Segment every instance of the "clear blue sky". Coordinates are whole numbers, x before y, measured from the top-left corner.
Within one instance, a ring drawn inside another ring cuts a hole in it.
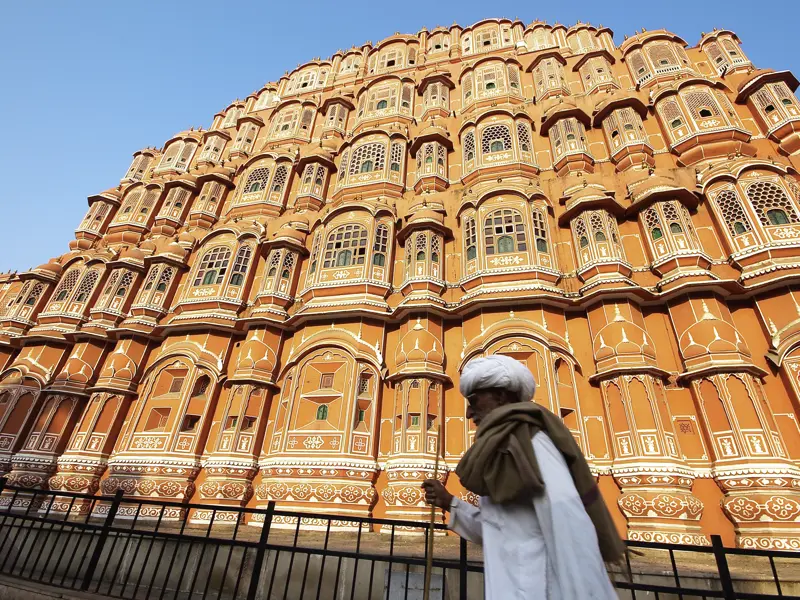
[[[87,207],[86,197],[118,184],[130,163],[132,153],[143,146],[161,146],[171,135],[185,128],[210,125],[213,114],[300,63],[370,40],[375,42],[395,32],[415,33],[421,28],[458,23],[464,27],[486,17],[520,18],[525,24],[535,19],[572,25],[578,20],[612,27],[617,43],[638,29],[668,28],[695,46],[702,32],[716,27],[732,29],[742,38],[745,51],[757,67],[789,69],[800,77],[800,53],[796,52],[800,0],[786,0],[774,6],[741,0],[668,0],[631,3],[612,0],[546,2],[474,1],[381,2],[374,0],[315,2],[213,2],[73,0],[69,1],[5,1],[0,19],[0,114],[4,115],[0,148],[0,271],[25,270],[63,253]]]

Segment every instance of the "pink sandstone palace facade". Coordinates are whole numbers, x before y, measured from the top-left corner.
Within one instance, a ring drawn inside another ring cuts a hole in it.
[[[459,371],[472,357],[501,352],[527,363],[538,381],[536,400],[562,417],[588,458],[622,533],[632,539],[704,544],[716,532],[731,546],[800,549],[800,109],[791,72],[755,68],[730,30],[704,34],[694,47],[667,30],[641,31],[615,46],[610,29],[580,23],[571,27],[493,19],[391,37],[306,63],[215,115],[210,128],[178,132],[160,148],[141,149],[118,185],[89,197],[89,209],[66,253],[39,267],[0,279],[0,471],[15,485],[219,505],[263,507],[271,500],[293,510],[422,519],[427,515],[419,485],[434,472],[437,430],[443,430],[440,475],[454,493],[470,500],[451,471],[475,434],[458,391]],[[193,510],[190,519],[207,522],[212,511]]]

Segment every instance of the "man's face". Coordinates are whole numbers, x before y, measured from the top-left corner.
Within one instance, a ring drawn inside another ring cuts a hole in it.
[[[479,390],[467,397],[467,402],[466,417],[472,420],[476,426],[479,426],[482,420],[493,410],[506,402],[505,394],[504,390],[487,389],[485,390]]]

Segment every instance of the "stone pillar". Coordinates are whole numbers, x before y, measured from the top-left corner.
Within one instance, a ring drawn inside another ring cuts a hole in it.
[[[400,341],[395,353],[394,388],[394,402],[385,406],[380,438],[385,437],[383,448],[388,448],[385,466],[388,483],[382,494],[386,507],[387,517],[410,520],[428,520],[431,508],[425,504],[421,484],[425,479],[434,477],[439,429],[444,427],[443,410],[443,383],[446,378],[443,370],[442,321],[429,314],[409,318],[400,329]],[[447,470],[442,459],[444,449],[439,447],[439,469],[436,477],[443,482],[447,480]],[[442,444],[446,433],[442,431]]]
[[[269,328],[257,328],[248,333],[248,337],[239,349],[234,372],[226,383],[218,405],[213,427],[206,448],[208,454],[198,487],[201,500],[206,503],[244,507],[252,497],[254,492],[252,482],[258,470],[258,462],[275,385],[273,379],[277,361],[275,350],[280,348],[281,334]],[[212,510],[197,510],[192,517],[193,522],[209,522]],[[237,513],[218,511],[213,518],[220,521],[235,520]]]
[[[22,447],[11,459],[11,471],[8,475],[8,485],[39,489],[47,489],[49,477],[56,472],[58,457],[64,452],[65,448],[83,408],[84,400],[78,396],[46,393],[38,411],[37,415]],[[31,499],[18,495],[15,504],[19,506],[26,506]],[[0,506],[10,501],[10,496],[5,495],[0,501]]]
[[[714,479],[724,493],[723,509],[735,527],[737,546],[749,548],[800,548],[800,469],[789,459],[772,410],[766,398],[761,380],[766,373],[753,364],[751,353],[733,322],[731,314],[725,303],[714,295],[695,294],[681,297],[670,304],[670,311],[685,369],[680,378],[691,388],[700,418],[711,444]]]
[[[699,525],[703,504],[691,491],[694,473],[681,458],[670,409],[664,393],[663,380],[668,374],[658,367],[655,345],[647,331],[643,316],[638,306],[628,300],[595,304],[589,313],[597,373],[592,377],[600,386],[608,418],[614,458],[611,468],[612,474],[622,493],[618,503],[628,522],[628,539],[668,543],[691,544],[709,544]]]

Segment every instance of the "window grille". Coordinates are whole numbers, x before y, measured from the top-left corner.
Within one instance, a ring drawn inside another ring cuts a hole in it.
[[[213,181],[212,182],[208,182],[203,186],[199,200],[195,208],[200,211],[216,211],[217,203],[221,197],[223,192],[223,184]]]
[[[547,220],[543,209],[535,208],[532,211],[532,215],[536,252],[549,253],[548,244]]]
[[[343,182],[348,171],[349,159],[349,149],[343,153],[338,173],[337,182],[337,186]]]
[[[196,142],[192,141],[184,142],[182,151],[177,161],[176,166],[180,169],[185,170],[188,166],[190,161],[197,146]]]
[[[473,132],[470,132],[465,135],[463,144],[464,160],[466,162],[473,161],[475,157],[475,140]]]
[[[641,81],[645,76],[650,74],[650,70],[645,61],[640,51],[636,51],[631,53],[628,60],[629,65],[632,72],[637,81]]]
[[[415,241],[415,260],[418,262],[423,262],[426,260],[428,243],[427,242],[427,234],[423,232],[419,232],[416,236]]]
[[[183,385],[185,381],[185,377],[174,377],[171,381],[170,387],[168,393],[175,394],[180,392]]]
[[[150,269],[146,280],[143,286],[143,291],[151,290],[158,276],[160,268],[160,265],[153,265]]]
[[[99,278],[100,274],[98,270],[89,270],[83,277],[76,291],[74,301],[82,303],[88,300]]]
[[[647,48],[648,55],[653,65],[658,69],[673,66],[679,66],[679,63],[675,54],[671,47],[665,43],[656,43]]]
[[[118,297],[122,297],[126,296],[131,285],[133,280],[133,274],[129,271],[124,274],[121,280],[119,285],[116,290],[115,295]]]
[[[328,237],[325,249],[324,268],[339,267],[345,267],[353,265],[363,265],[365,261],[366,250],[368,234],[366,228],[357,224],[348,224],[335,229]]]
[[[62,278],[53,296],[56,301],[61,301],[67,298],[76,284],[80,274],[80,269],[76,267],[66,273]]]
[[[277,275],[277,271],[281,261],[282,250],[276,249],[271,252],[269,259],[267,274],[268,278]]]
[[[717,195],[715,202],[722,216],[722,220],[725,225],[733,237],[753,230],[744,208],[737,194],[732,190],[725,190]]]
[[[406,109],[405,112],[409,112],[411,108],[412,97],[413,91],[413,86],[409,84],[405,84],[402,89],[401,102],[401,108]]]
[[[654,241],[663,238],[664,229],[659,212],[652,206],[646,210],[643,215],[644,221],[650,238]]]
[[[229,248],[224,246],[219,246],[206,252],[202,259],[194,281],[194,286],[207,285],[215,285],[223,282],[230,258],[231,252]]]
[[[176,161],[179,154],[183,148],[182,142],[176,141],[168,146],[159,164],[159,168],[164,168],[172,166]]]
[[[239,286],[243,285],[246,274],[252,254],[252,248],[246,244],[240,248],[235,259],[231,272],[232,272],[230,284],[234,286]]]
[[[794,205],[784,190],[777,184],[767,181],[757,181],[747,186],[745,192],[755,211],[762,225],[767,226],[787,224],[800,222]]]
[[[554,156],[557,160],[565,153],[566,149],[563,143],[562,138],[561,125],[557,122],[549,131],[549,136]]]
[[[158,284],[156,287],[156,292],[165,292],[168,286],[171,281],[175,271],[172,267],[166,267],[161,274]]]
[[[433,235],[431,239],[431,261],[433,264],[437,264],[440,262],[441,250],[441,240],[439,236]]]
[[[276,169],[272,185],[272,192],[277,193],[281,193],[283,190],[287,180],[288,176],[288,170],[285,165],[281,165]]]
[[[365,395],[369,393],[370,389],[370,377],[363,375],[359,377],[358,392],[359,395]]]
[[[365,172],[364,167],[365,163],[370,162],[371,166],[368,171],[382,171],[385,165],[386,145],[381,142],[374,142],[361,145],[354,150],[350,167],[350,175],[354,175],[360,172]]]
[[[711,42],[705,46],[705,50],[711,61],[717,68],[719,70],[729,65],[729,61],[720,49],[716,42]]]
[[[248,176],[243,189],[243,194],[258,192],[266,189],[270,174],[270,168],[261,167],[253,170]]]
[[[510,209],[500,209],[489,214],[486,218],[484,224],[484,237],[487,256],[512,252],[521,252],[527,250],[526,238],[522,216],[518,211]]]
[[[464,222],[466,254],[467,260],[474,260],[477,256],[477,237],[475,221],[473,217],[467,217]]]
[[[500,151],[504,151],[512,148],[511,134],[507,125],[492,125],[484,129],[481,136],[481,146],[483,154]]]
[[[111,275],[105,288],[102,293],[101,298],[105,301],[111,294],[115,287],[120,274],[120,270],[115,270]]]
[[[376,231],[375,241],[373,247],[374,256],[373,259],[373,264],[380,266],[384,266],[386,261],[386,255],[388,247],[388,228],[385,224],[380,224]]]
[[[36,302],[41,295],[44,289],[44,287],[41,283],[37,283],[32,289],[25,300],[24,304],[27,306],[34,306]]]
[[[412,262],[412,237],[410,236],[406,239],[405,246],[405,265],[406,277],[408,277],[411,272]]]
[[[514,65],[508,65],[508,72],[509,88],[519,91],[520,89],[520,76],[518,68]]]
[[[295,134],[300,111],[299,107],[286,107],[275,118],[275,122],[273,127],[272,134],[272,138],[288,137]]]
[[[394,142],[391,144],[390,157],[390,171],[400,172],[402,167],[402,161],[404,149],[402,144],[398,142]]]
[[[473,77],[472,73],[467,73],[469,74],[465,75],[461,82],[462,88],[462,101],[464,105],[468,104],[472,101],[473,97]]]
[[[665,124],[670,130],[674,130],[684,125],[684,121],[683,114],[677,102],[673,97],[662,101],[658,103],[658,109],[661,114]]]
[[[313,123],[314,114],[314,110],[310,108],[303,109],[300,125],[300,130],[310,136],[311,127]]]
[[[322,234],[319,230],[315,234],[314,239],[312,245],[312,250],[310,255],[309,264],[309,274],[313,274],[316,270],[317,264],[319,256]]]
[[[280,278],[284,280],[290,278],[292,270],[294,266],[295,262],[295,253],[287,251],[283,261]]]
[[[713,95],[707,90],[694,90],[683,92],[681,94],[691,114],[697,121],[712,116],[722,116],[718,105]],[[709,114],[704,114],[703,110],[711,113]]]
[[[520,122],[517,125],[517,134],[521,151],[526,152],[532,152],[532,146],[530,130],[529,126],[526,123]]]

